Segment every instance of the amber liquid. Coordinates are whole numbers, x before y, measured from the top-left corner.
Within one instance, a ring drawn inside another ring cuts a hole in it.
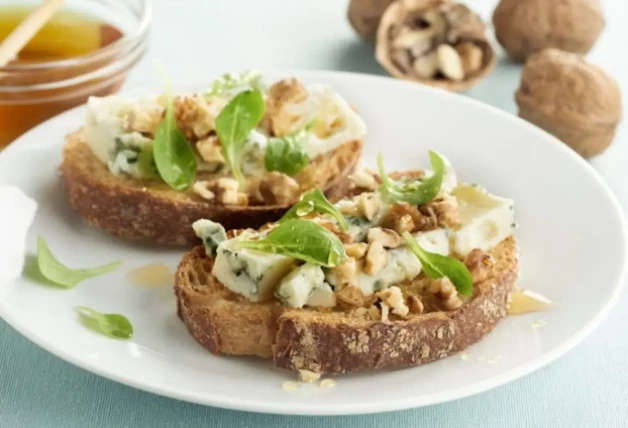
[[[71,12],[61,11],[50,20],[25,47],[11,64],[34,64],[79,57],[95,51],[114,42],[122,37],[123,33],[113,26],[90,17]],[[29,129],[47,119],[67,109],[84,103],[89,95],[106,95],[117,91],[122,83],[122,79],[99,89],[94,93],[84,93],[89,90],[89,83],[83,87],[77,87],[47,91],[40,94],[22,93],[0,94],[0,149]],[[13,75],[10,82],[0,74],[0,85],[26,85],[34,83],[44,83],[48,72],[51,81],[74,77],[78,74],[107,65],[102,63],[66,70],[44,71],[37,82],[32,82],[33,76],[25,77],[23,81]],[[30,12],[28,8],[14,7],[0,7],[0,40],[6,38],[10,33]]]

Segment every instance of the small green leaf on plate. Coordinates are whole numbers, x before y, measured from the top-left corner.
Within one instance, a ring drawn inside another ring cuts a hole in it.
[[[473,280],[470,272],[464,263],[455,258],[434,253],[428,252],[419,245],[414,237],[409,232],[404,232],[403,237],[408,247],[416,256],[420,261],[423,271],[429,278],[436,279],[447,277],[454,285],[459,293],[466,296],[472,295],[473,289]]]
[[[53,254],[41,235],[37,242],[37,264],[40,272],[43,277],[52,282],[65,288],[72,288],[84,280],[110,272],[118,268],[123,262],[119,260],[96,268],[84,269],[71,269],[62,264]]]
[[[120,314],[108,314],[102,313],[90,308],[82,306],[77,306],[73,309],[80,315],[81,319],[85,325],[94,330],[113,338],[124,339],[128,339],[132,337],[133,333],[133,327],[129,320],[124,316]]]

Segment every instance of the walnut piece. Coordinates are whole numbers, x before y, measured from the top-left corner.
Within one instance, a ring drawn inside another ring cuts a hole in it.
[[[438,280],[434,280],[431,284],[429,291],[441,300],[446,309],[452,311],[459,308],[463,303],[454,285],[446,276]]]
[[[229,178],[223,177],[207,184],[207,188],[215,194],[218,201],[225,205],[248,205],[249,199],[247,194],[239,191],[239,184],[237,180]]]
[[[519,61],[524,61],[532,54],[547,48],[554,48],[570,52],[584,54],[588,52],[595,43],[605,25],[600,0],[570,0],[566,1],[532,0],[501,0],[494,12],[492,18],[497,40],[512,58]]]
[[[209,200],[213,200],[215,197],[215,193],[210,190],[211,183],[209,181],[202,180],[196,181],[193,185],[192,190],[197,194],[204,199]]]
[[[368,220],[372,220],[379,211],[381,206],[381,201],[375,193],[363,193],[358,196],[357,203],[358,212]]]
[[[188,140],[195,141],[207,137],[214,128],[215,124],[215,118],[226,105],[226,101],[218,97],[214,97],[210,104],[205,100],[201,94],[197,94],[190,96],[179,96],[174,99],[174,113],[178,127]]]
[[[351,243],[344,245],[346,254],[350,257],[352,257],[355,259],[361,259],[366,253],[368,245],[365,243]]]
[[[336,297],[338,301],[344,303],[349,306],[356,307],[361,307],[365,305],[365,297],[359,288],[353,285],[349,285],[335,292]]]
[[[285,108],[287,105],[299,103],[306,99],[307,95],[307,91],[303,85],[299,80],[293,78],[291,79],[284,79],[277,82],[269,88],[268,96],[266,102],[266,120],[269,125],[271,133],[276,136],[284,136],[292,133],[297,130],[294,125],[301,117],[293,113],[289,109]]]
[[[383,304],[392,309],[392,313],[403,317],[407,316],[409,312],[409,308],[405,303],[403,295],[399,287],[393,286],[377,293],[376,292],[376,296],[381,300]]]
[[[531,56],[523,69],[520,86],[516,93],[516,99],[519,109],[519,116],[548,131],[585,158],[596,156],[605,150],[614,140],[616,129],[622,117],[622,97],[618,82],[600,68],[589,63],[579,55],[553,49],[547,49]]]
[[[264,175],[259,182],[259,192],[266,204],[289,205],[297,201],[300,194],[300,188],[299,184],[296,180],[289,176],[276,171],[273,171]]]
[[[367,252],[363,270],[366,273],[370,275],[374,275],[378,272],[386,265],[388,258],[387,253],[382,243],[378,241],[370,243]]]
[[[464,262],[472,276],[474,285],[487,279],[494,263],[493,258],[485,252],[479,249],[473,249],[466,257]]]
[[[347,257],[344,262],[330,269],[330,275],[334,277],[337,289],[339,290],[349,285],[353,284],[357,273],[357,268],[356,259],[352,257]]]
[[[381,244],[385,248],[393,249],[399,247],[402,242],[401,236],[393,230],[384,228],[374,227],[368,231],[367,239],[370,244],[377,242]]]
[[[376,58],[381,65],[395,77],[417,81],[455,91],[464,91],[487,75],[495,65],[495,56],[491,46],[486,37],[486,27],[478,15],[466,6],[449,0],[399,0],[390,5],[383,14],[377,35]]]
[[[225,159],[222,153],[222,148],[219,140],[216,135],[211,135],[207,137],[196,142],[195,146],[197,151],[197,152],[203,161],[209,164],[225,164]]]
[[[408,296],[406,304],[407,304],[410,313],[421,314],[424,310],[424,306],[422,301],[421,298],[415,295],[410,295],[412,296]]]

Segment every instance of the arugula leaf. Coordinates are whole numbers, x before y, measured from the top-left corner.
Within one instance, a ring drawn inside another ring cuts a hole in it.
[[[165,116],[155,133],[153,145],[153,154],[156,167],[162,179],[171,187],[176,190],[185,190],[191,186],[195,180],[197,163],[195,154],[193,149],[182,132],[178,129],[174,113],[174,104],[168,76],[161,65],[156,64],[163,80],[165,89],[165,95],[167,102]]]
[[[261,73],[254,71],[247,71],[237,75],[228,73],[224,74],[212,82],[209,90],[206,91],[205,96],[208,97],[215,96],[234,89],[240,86],[248,85],[254,89],[259,87],[262,76]]]
[[[86,326],[94,330],[113,338],[128,339],[132,337],[133,333],[133,327],[129,320],[124,316],[120,314],[108,314],[102,313],[90,308],[82,306],[77,306],[73,309],[80,315],[81,319]]]
[[[470,272],[464,263],[457,259],[426,251],[419,245],[414,237],[408,232],[404,232],[402,235],[409,249],[414,253],[421,263],[423,271],[429,278],[436,279],[446,277],[452,282],[460,294],[467,296],[472,295],[473,287],[473,280]]]
[[[256,240],[241,240],[242,247],[260,251],[279,254],[295,258],[310,263],[327,267],[333,267],[343,262],[346,256],[343,244],[336,235],[318,224],[308,220],[300,219],[291,219],[277,225],[264,239]]]
[[[215,123],[216,131],[222,146],[223,154],[232,173],[235,179],[242,183],[245,180],[241,170],[241,155],[250,133],[259,123],[263,117],[265,106],[263,95],[259,89],[255,89],[242,92],[235,96],[216,118]]]
[[[292,176],[301,171],[309,162],[309,157],[303,146],[303,141],[308,137],[309,132],[304,129],[288,136],[271,138],[268,143],[265,154],[265,166],[267,171],[278,171],[287,175]]]
[[[316,188],[303,194],[300,199],[278,222],[283,222],[290,219],[304,216],[314,212],[332,215],[337,221],[342,231],[346,232],[348,229],[348,224],[345,218],[340,212],[325,196],[318,188]]]
[[[382,182],[380,190],[385,201],[389,203],[400,202],[406,202],[412,205],[422,205],[430,201],[438,196],[442,185],[445,169],[445,161],[436,153],[430,150],[429,155],[433,171],[433,175],[427,178],[409,182],[403,182],[391,180],[386,173],[383,164],[383,155],[380,153],[377,160],[379,172]]]
[[[119,260],[99,267],[88,269],[71,269],[62,264],[53,254],[43,238],[38,236],[37,255],[37,262],[40,273],[48,280],[65,288],[71,288],[83,281],[93,277],[108,273],[118,268],[123,262]]]

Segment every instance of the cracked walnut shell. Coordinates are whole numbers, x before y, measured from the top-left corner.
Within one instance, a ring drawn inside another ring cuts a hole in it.
[[[495,64],[495,56],[492,48],[486,37],[486,28],[479,16],[465,6],[448,0],[398,0],[387,8],[381,20],[377,36],[376,59],[390,74],[398,78],[415,81],[457,92],[462,92],[481,80],[492,70]]]
[[[612,142],[622,115],[621,92],[618,83],[602,69],[586,62],[582,56],[554,49],[547,49],[531,56],[524,67],[520,86],[515,96],[519,109],[519,116],[551,133],[585,158],[593,157],[605,150]]]
[[[604,19],[599,0],[501,0],[493,14],[493,22],[497,40],[514,60],[523,61],[531,54],[546,48],[555,48],[570,52],[583,54],[588,52],[595,43],[605,25]]]
[[[347,15],[348,21],[354,29],[363,39],[372,44],[375,44],[377,30],[382,16],[386,8],[395,0],[350,0]]]

